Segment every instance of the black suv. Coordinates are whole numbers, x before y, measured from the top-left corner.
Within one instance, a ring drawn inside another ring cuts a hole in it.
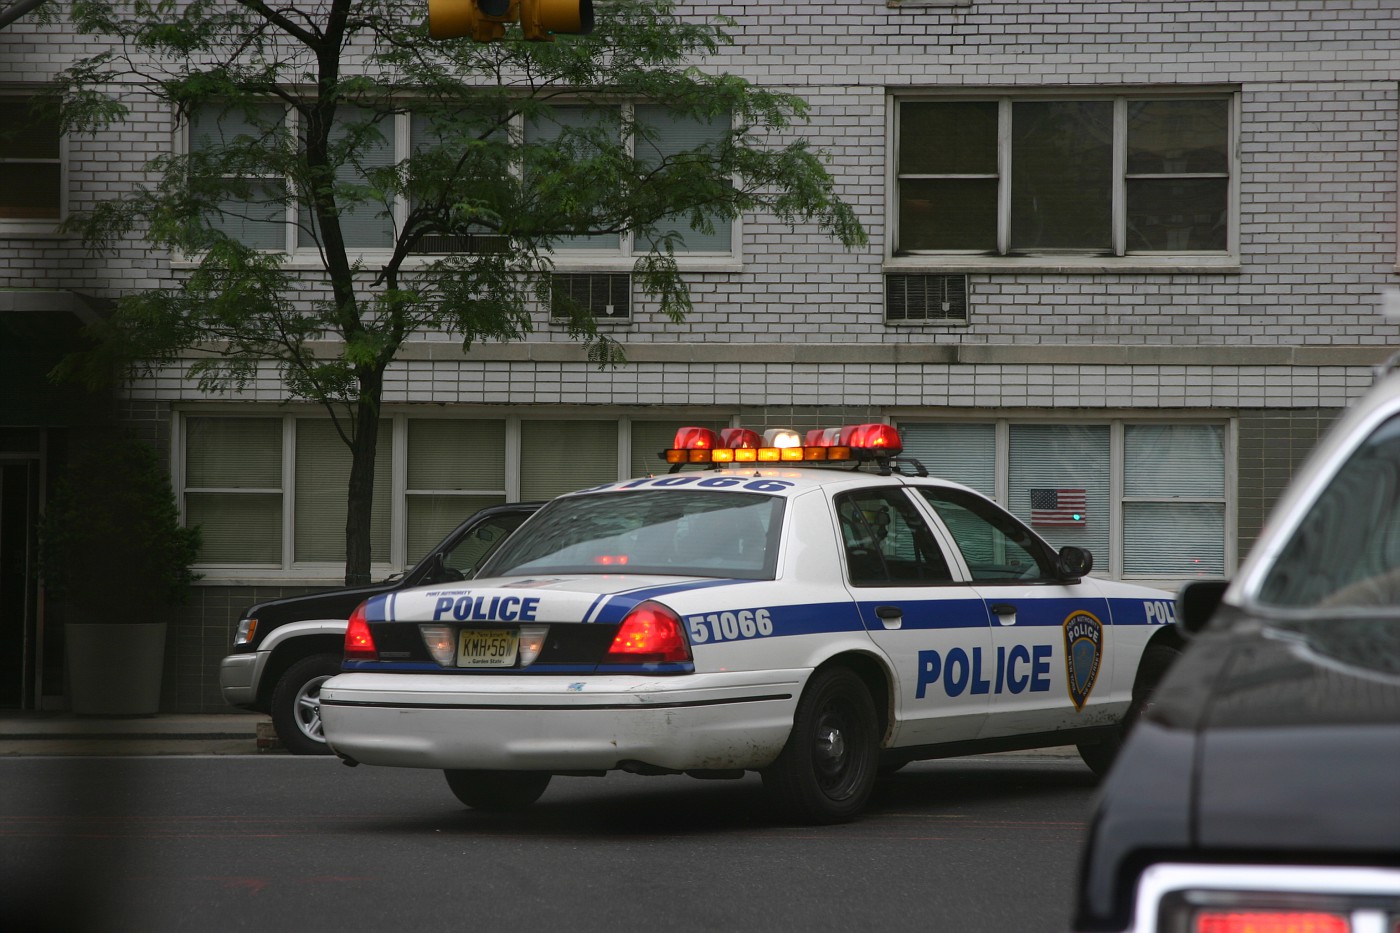
[[[1262,534],[1234,580],[1190,583],[1178,598],[1178,620],[1193,636],[1144,711],[1103,784],[1082,866],[1075,925],[1076,930],[1181,933],[1236,930],[1400,933],[1400,372],[1392,371],[1324,437],[1274,509]]]
[[[320,685],[341,670],[344,635],[349,615],[365,598],[404,588],[469,579],[496,547],[543,503],[519,503],[482,509],[464,521],[410,570],[373,585],[341,588],[260,603],[244,611],[236,632],[233,650],[220,664],[220,686],[224,699],[234,706],[270,714],[282,746],[294,754],[328,754],[318,715]]]

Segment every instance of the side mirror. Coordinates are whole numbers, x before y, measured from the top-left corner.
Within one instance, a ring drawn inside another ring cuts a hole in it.
[[[1219,579],[1191,581],[1182,587],[1176,599],[1176,610],[1177,622],[1186,633],[1197,633],[1204,629],[1218,608],[1231,581],[1223,579]]]
[[[1058,554],[1058,567],[1059,575],[1063,578],[1080,578],[1090,573],[1093,566],[1093,557],[1091,552],[1083,548],[1068,545],[1061,548]]]
[[[445,565],[443,553],[439,552],[432,555],[426,572],[421,582],[423,584],[432,584],[448,582],[459,582],[465,579],[461,572]]]

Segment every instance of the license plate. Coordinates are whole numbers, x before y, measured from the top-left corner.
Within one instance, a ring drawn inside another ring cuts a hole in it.
[[[457,661],[458,667],[507,667],[514,666],[517,654],[518,636],[516,632],[508,630],[480,630],[469,629],[460,631]]]

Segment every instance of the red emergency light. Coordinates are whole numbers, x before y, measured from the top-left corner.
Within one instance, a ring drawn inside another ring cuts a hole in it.
[[[902,451],[902,442],[896,429],[891,425],[872,423],[808,431],[804,437],[786,429],[771,429],[763,438],[755,431],[742,428],[728,428],[719,433],[700,427],[683,427],[676,432],[674,446],[662,452],[661,457],[670,464],[765,463],[800,463],[842,461],[861,461],[892,458]]]

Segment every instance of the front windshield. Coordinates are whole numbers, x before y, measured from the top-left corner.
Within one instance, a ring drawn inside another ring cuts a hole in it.
[[[1337,473],[1288,542],[1260,588],[1260,603],[1291,608],[1342,608],[1400,606],[1400,419],[1392,419],[1370,436]]]
[[[657,574],[752,579],[774,579],[784,499],[749,492],[670,489],[666,490],[613,491],[561,498],[548,506],[503,545],[481,570],[481,577],[523,574],[599,573]]]

